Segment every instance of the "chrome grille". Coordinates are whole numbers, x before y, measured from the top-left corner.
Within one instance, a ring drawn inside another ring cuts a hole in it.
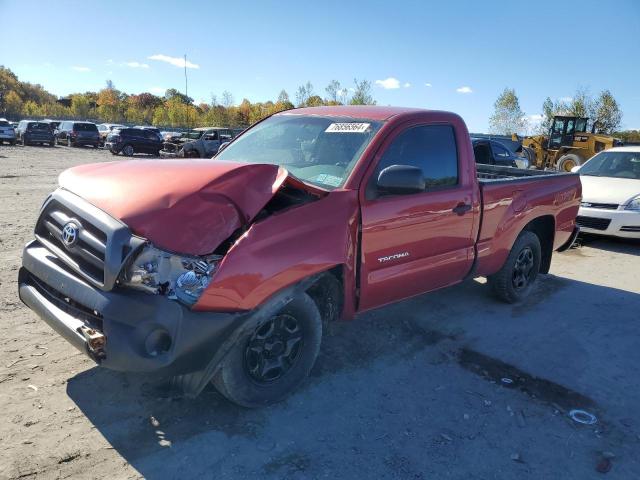
[[[67,191],[59,189],[51,195],[43,207],[35,228],[35,237],[67,266],[94,285],[104,290],[110,290],[114,285],[123,264],[136,249],[144,243],[144,239],[132,235],[127,226],[107,214],[79,197]],[[63,228],[71,222],[77,229],[77,236],[71,244],[65,242],[63,238]]]
[[[608,228],[611,221],[611,219],[603,218],[592,217],[582,216],[577,216],[576,223],[581,227],[604,231]]]

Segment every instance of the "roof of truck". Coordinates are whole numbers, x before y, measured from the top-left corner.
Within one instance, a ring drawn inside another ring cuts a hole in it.
[[[359,105],[349,105],[347,106],[333,106],[311,107],[300,108],[282,112],[278,115],[308,115],[331,116],[340,116],[381,121],[386,120],[394,116],[407,113],[414,113],[428,111],[424,109],[404,107],[379,106]]]

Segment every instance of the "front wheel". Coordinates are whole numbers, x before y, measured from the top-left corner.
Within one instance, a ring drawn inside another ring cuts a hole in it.
[[[561,157],[558,161],[557,167],[558,171],[563,172],[571,172],[574,167],[582,165],[585,161],[579,155],[575,154],[566,154]]]
[[[495,274],[488,277],[488,281],[492,288],[495,295],[501,300],[507,303],[516,303],[525,299],[530,293],[540,268],[541,260],[541,246],[538,236],[530,231],[522,231],[516,240],[502,268]]]
[[[133,146],[129,144],[127,144],[122,148],[122,152],[125,156],[129,157],[133,156],[135,152]]]
[[[319,351],[322,334],[322,323],[321,316],[316,305],[309,295],[303,293],[285,306],[282,310],[242,335],[225,357],[218,372],[211,381],[221,394],[234,403],[249,408],[253,408],[268,405],[282,400],[299,386],[305,380],[314,364]]]

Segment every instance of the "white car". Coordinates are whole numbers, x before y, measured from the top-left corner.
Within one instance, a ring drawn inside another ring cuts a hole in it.
[[[613,148],[599,153],[581,166],[575,167],[572,171],[579,172],[582,185],[582,201],[577,218],[577,222],[583,232],[610,236],[630,238],[640,238],[640,146],[630,146]]]

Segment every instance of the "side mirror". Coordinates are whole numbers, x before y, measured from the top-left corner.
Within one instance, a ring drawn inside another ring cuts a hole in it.
[[[580,170],[581,166],[580,165],[576,165],[578,166],[574,166],[571,170],[571,173],[576,173]]]
[[[392,165],[382,170],[379,175],[377,181],[377,187],[379,192],[386,194],[407,194],[425,192],[426,185],[423,174],[421,169],[413,166],[403,165]]]

